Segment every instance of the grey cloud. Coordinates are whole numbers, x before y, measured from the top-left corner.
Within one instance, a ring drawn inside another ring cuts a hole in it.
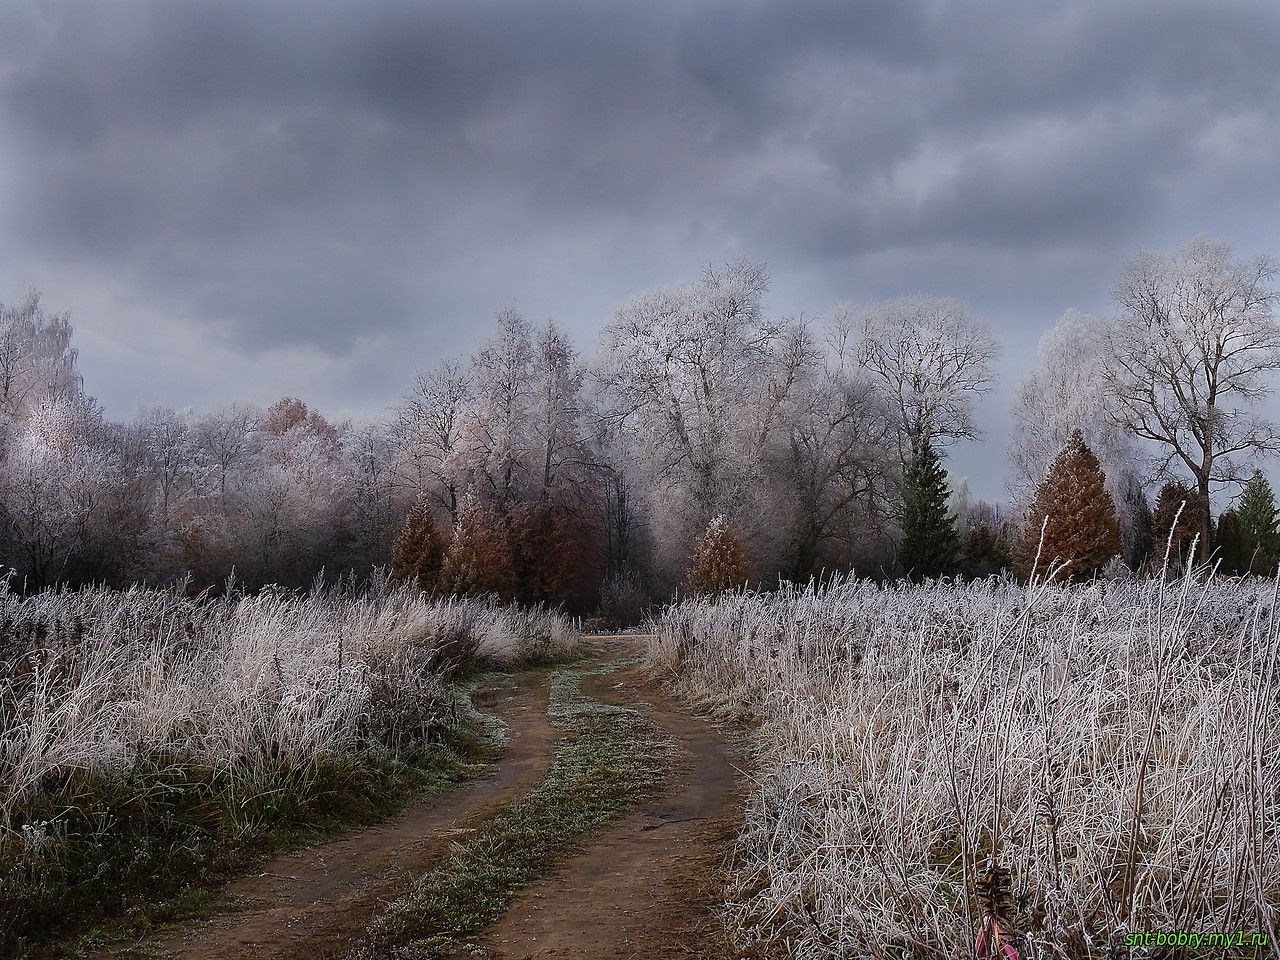
[[[165,352],[166,382],[208,396],[280,373],[282,387],[346,410],[374,410],[393,400],[411,365],[473,348],[495,306],[514,299],[540,319],[554,313],[584,340],[629,292],[692,275],[701,261],[746,253],[770,261],[780,312],[819,312],[835,301],[925,288],[965,296],[1011,341],[1030,341],[1069,304],[1099,309],[1118,261],[1138,246],[1175,246],[1200,229],[1265,244],[1280,198],[1271,163],[1280,135],[1280,7],[1259,2],[934,3],[929,0],[605,3],[449,2],[15,2],[0,8],[0,298],[12,299],[38,279],[52,304],[71,307],[90,342],[155,336],[155,317],[243,365],[216,382],[196,358]],[[110,408],[133,403],[120,385],[138,382],[126,369],[100,378]],[[1004,371],[1010,386],[1022,372],[1014,349]]]

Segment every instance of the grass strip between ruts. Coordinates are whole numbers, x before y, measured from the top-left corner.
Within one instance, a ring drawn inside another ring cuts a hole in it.
[[[669,748],[649,718],[632,709],[604,704],[581,691],[581,673],[562,671],[552,677],[549,711],[552,721],[567,732],[542,783],[474,829],[384,912],[357,945],[353,955],[359,958],[434,958],[468,947],[468,938],[498,919],[510,904],[518,888],[544,875],[558,858],[575,848],[581,838],[611,822],[660,782],[670,763]]]

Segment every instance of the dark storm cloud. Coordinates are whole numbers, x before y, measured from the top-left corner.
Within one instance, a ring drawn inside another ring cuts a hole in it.
[[[1261,3],[795,2],[564,3],[18,2],[0,8],[0,300],[40,282],[51,304],[72,307],[83,335],[87,379],[120,414],[136,400],[196,401],[292,390],[347,411],[376,410],[393,399],[414,365],[473,348],[493,308],[513,299],[540,318],[553,312],[585,339],[629,292],[692,275],[701,261],[748,254],[770,261],[778,310],[820,312],[835,300],[922,289],[966,295],[1011,344],[1005,382],[1015,381],[1037,335],[1068,304],[1099,308],[1119,260],[1139,245],[1169,247],[1202,230],[1236,239],[1246,249],[1270,245],[1280,191],[1274,169],[1280,138],[1280,6]],[[155,395],[138,385],[159,370]],[[1002,443],[995,409],[991,442]]]

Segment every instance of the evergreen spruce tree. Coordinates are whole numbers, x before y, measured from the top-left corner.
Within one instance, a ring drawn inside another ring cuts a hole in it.
[[[433,591],[438,585],[446,548],[444,541],[425,502],[420,499],[411,510],[404,526],[393,546],[391,558],[391,575],[393,579],[414,582],[420,590]]]
[[[1242,565],[1248,572],[1268,576],[1274,575],[1280,552],[1280,536],[1277,532],[1278,511],[1273,491],[1267,479],[1259,470],[1255,471],[1243,490],[1237,511],[1241,530]]]
[[[1236,511],[1231,508],[1223,512],[1218,519],[1215,534],[1216,550],[1219,572],[1225,575],[1232,576],[1240,575],[1245,570],[1245,557],[1240,519]]]
[[[959,545],[954,519],[949,510],[950,495],[945,471],[931,443],[926,439],[915,450],[904,474],[901,516],[902,539],[899,551],[899,567],[904,576],[918,582],[927,578],[937,578],[955,573]]]
[[[710,523],[707,529],[697,542],[687,575],[687,582],[690,592],[695,594],[714,595],[746,585],[748,575],[748,560],[744,546],[732,529],[724,516],[717,516]]]
[[[1200,532],[1200,497],[1191,487],[1181,481],[1169,481],[1163,485],[1156,499],[1152,520],[1153,541],[1152,548],[1152,561],[1158,566],[1162,564],[1167,550],[1170,566],[1179,568],[1191,559],[1192,546]],[[1195,548],[1197,556],[1203,558],[1207,552],[1203,544],[1198,544]]]
[[[1014,565],[1005,530],[981,523],[971,523],[959,549],[958,564],[960,575],[967,580],[979,579],[1004,573]]]
[[[1105,487],[1105,478],[1097,458],[1086,444],[1080,431],[1074,430],[1038,487],[1027,517],[1022,554],[1023,569],[1029,573],[1039,557],[1038,572],[1046,572],[1051,566],[1066,563],[1062,575],[1072,580],[1084,580],[1095,576],[1121,549],[1120,531],[1114,501]]]
[[[1129,524],[1128,531],[1122,530],[1124,545],[1125,560],[1130,569],[1136,572],[1150,559],[1154,543],[1152,512],[1147,496],[1142,485],[1135,476],[1130,475],[1126,484],[1124,498],[1128,507]]]

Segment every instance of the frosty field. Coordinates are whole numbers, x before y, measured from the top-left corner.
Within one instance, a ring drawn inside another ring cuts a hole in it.
[[[23,598],[0,587],[0,952],[23,949],[24,938],[127,910],[141,899],[166,896],[195,878],[217,879],[284,831],[313,828],[329,820],[357,821],[386,813],[398,800],[466,763],[466,738],[478,735],[453,681],[478,665],[510,666],[565,654],[577,641],[569,621],[560,615],[463,600],[434,601],[384,582],[364,592],[336,589],[190,600],[171,590],[52,591]]]
[[[649,659],[694,698],[725,716],[754,721],[755,780],[732,862],[728,922],[744,956],[970,957],[983,915],[996,915],[1027,958],[1104,956],[1132,930],[1249,930],[1280,937],[1280,709],[1276,702],[1280,634],[1273,583],[1187,577],[1178,581],[1102,581],[1080,588],[989,581],[968,585],[881,586],[846,578],[821,588],[687,600],[667,609],[657,625]]]

